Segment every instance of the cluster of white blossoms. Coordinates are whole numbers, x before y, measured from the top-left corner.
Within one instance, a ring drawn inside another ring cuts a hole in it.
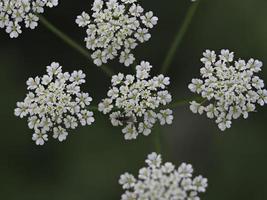
[[[10,35],[10,38],[17,38],[22,32],[21,28],[22,28],[23,21],[26,28],[34,29],[37,27],[39,19],[37,15],[36,14],[45,12],[44,11],[44,7],[49,7],[51,8],[58,5],[58,0],[0,0],[0,28],[4,28],[9,35]]]
[[[256,103],[262,106],[267,103],[267,91],[264,87],[264,81],[257,76],[256,74],[261,71],[261,67],[263,66],[262,62],[252,59],[247,62],[240,59],[234,62],[234,53],[227,50],[221,50],[221,54],[217,56],[214,51],[207,50],[203,54],[204,56],[201,60],[205,66],[200,69],[201,79],[193,79],[191,85],[190,83],[189,88],[193,93],[201,94],[203,101],[199,102],[193,101],[190,106],[191,112],[202,114],[206,112],[208,118],[212,119],[215,118],[218,125],[219,129],[223,131],[231,127],[232,119],[237,119],[242,116],[246,119],[249,112],[254,112],[256,108]]]
[[[67,129],[73,129],[77,128],[79,122],[82,126],[91,125],[94,121],[93,113],[87,110],[86,106],[89,106],[92,100],[88,93],[81,92],[80,85],[85,83],[85,74],[81,71],[72,71],[74,73],[62,72],[62,67],[57,63],[53,62],[50,66],[47,66],[47,74],[41,77],[29,78],[27,84],[29,92],[26,96],[24,102],[18,102],[15,111],[15,115],[22,118],[24,117],[28,117],[28,128],[35,130],[32,139],[39,145],[43,145],[48,139],[48,134],[53,133],[53,138],[57,139],[61,142],[65,140],[68,134]]]
[[[173,120],[172,110],[168,109],[160,109],[160,106],[164,106],[172,101],[172,97],[166,89],[170,83],[170,79],[161,75],[150,78],[150,71],[152,67],[149,62],[142,61],[141,64],[136,66],[136,75],[125,75],[121,73],[112,77],[112,88],[107,92],[108,98],[102,100],[98,107],[100,112],[106,114],[110,113],[110,119],[113,126],[124,126],[122,131],[126,140],[136,139],[139,133],[141,133],[146,136],[150,134],[152,128],[157,121],[162,125],[171,124]]]
[[[199,193],[204,193],[208,185],[208,180],[202,177],[201,175],[193,178],[193,170],[192,165],[183,163],[177,169],[172,163],[168,162],[163,164],[162,161],[161,156],[155,153],[151,153],[148,157],[146,161],[147,167],[140,168],[138,178],[136,178],[132,175],[128,173],[121,175],[119,182],[126,191],[121,198],[123,200],[189,200],[200,200]]]
[[[87,36],[85,40],[87,48],[93,51],[92,58],[97,66],[101,66],[102,64],[119,57],[119,61],[126,66],[130,65],[134,62],[135,58],[131,51],[137,47],[138,43],[143,43],[147,41],[152,37],[148,30],[152,28],[157,24],[158,18],[154,16],[152,11],[144,12],[144,10],[137,2],[137,0],[95,0],[92,9],[93,13],[91,17],[85,12],[76,18],[76,23],[81,27],[87,27]]]

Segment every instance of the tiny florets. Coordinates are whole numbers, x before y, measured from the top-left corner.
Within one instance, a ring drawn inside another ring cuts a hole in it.
[[[128,173],[121,175],[119,182],[122,186],[125,192],[121,197],[122,200],[141,200],[145,199],[158,200],[158,199],[165,200],[200,200],[199,193],[204,193],[208,185],[208,180],[201,176],[193,177],[193,169],[192,165],[184,163],[179,166],[178,169],[170,162],[162,163],[161,156],[155,153],[151,153],[148,157],[146,161],[147,166],[140,169],[138,177],[136,178],[132,175]]]
[[[143,8],[137,2],[137,0],[109,0],[105,1],[101,0],[95,0],[92,9],[93,13],[92,16],[84,12],[76,18],[76,23],[81,27],[87,27],[87,36],[85,39],[86,45],[88,49],[93,51],[92,58],[97,66],[101,66],[102,64],[119,57],[119,61],[126,66],[130,65],[134,62],[135,58],[131,51],[137,47],[139,43],[143,43],[147,41],[152,37],[148,30],[152,28],[157,24],[158,18],[154,16],[153,12],[151,11],[145,13]]]
[[[21,28],[22,28],[23,21],[26,28],[34,29],[38,26],[39,17],[36,15],[44,12],[44,7],[49,7],[51,8],[58,5],[58,0],[1,0],[0,3],[0,28],[4,28],[6,31],[10,36],[10,38],[17,38],[22,32]]]
[[[152,67],[150,63],[142,61],[140,65],[136,66],[136,75],[125,75],[121,73],[112,77],[112,86],[107,94],[108,98],[102,100],[98,107],[100,112],[106,114],[110,114],[110,119],[113,126],[124,126],[122,131],[126,140],[136,139],[139,133],[147,136],[151,133],[151,129],[158,120],[161,125],[171,124],[173,120],[173,112],[169,109],[160,109],[160,106],[164,106],[168,104],[172,101],[172,97],[167,90],[167,87],[170,83],[170,79],[161,75],[150,78],[150,71]]]
[[[200,69],[201,79],[192,79],[192,83],[189,85],[189,89],[194,93],[200,94],[204,101],[200,102],[192,101],[190,106],[191,112],[201,114],[206,113],[208,118],[212,119],[215,118],[218,125],[219,129],[223,131],[231,127],[232,120],[240,118],[242,115],[245,120],[250,112],[255,112],[256,106],[257,104],[264,106],[267,102],[267,91],[264,87],[264,81],[258,76],[256,74],[261,71],[263,65],[262,61],[251,59],[247,62],[244,60],[234,60],[234,53],[227,50],[221,50],[221,53],[218,57],[214,51],[207,50],[203,54],[201,61],[205,66]]]
[[[48,139],[48,134],[53,134],[53,138],[57,139],[61,142],[65,140],[68,134],[67,129],[77,129],[79,122],[82,126],[91,125],[94,121],[93,112],[88,111],[87,106],[89,106],[92,100],[88,93],[81,92],[80,85],[85,83],[85,74],[81,71],[75,71],[71,74],[62,72],[62,68],[58,63],[54,62],[49,66],[47,66],[47,74],[41,77],[29,78],[27,84],[29,92],[23,102],[18,102],[15,111],[15,115],[22,118],[24,117],[28,117],[28,127],[34,130],[33,138],[37,145],[43,145]]]

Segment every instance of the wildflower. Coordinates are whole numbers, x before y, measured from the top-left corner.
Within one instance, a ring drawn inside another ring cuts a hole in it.
[[[262,61],[251,59],[247,62],[241,59],[234,61],[234,53],[227,50],[221,50],[221,53],[218,57],[214,51],[206,50],[203,54],[201,61],[204,65],[200,70],[201,78],[199,79],[192,79],[191,83],[188,87],[191,91],[191,92],[199,94],[205,100],[202,102],[191,101],[190,105],[190,109],[193,113],[197,113],[201,114],[206,113],[208,118],[214,119],[218,125],[219,129],[223,131],[231,127],[233,119],[237,119],[243,116],[246,120],[250,112],[255,112],[257,104],[264,106],[267,102],[267,91],[264,87],[264,81],[257,76],[256,74],[261,71]]]
[[[172,124],[173,118],[173,112],[169,109],[160,109],[161,106],[165,106],[172,101],[172,97],[167,90],[167,87],[170,83],[170,79],[162,75],[156,76],[151,78],[149,73],[152,67],[149,62],[142,61],[141,64],[136,66],[136,75],[125,75],[121,73],[113,76],[111,81],[112,85],[107,94],[108,97],[104,99],[100,102],[98,107],[99,111],[105,114],[109,114],[110,119],[113,126],[123,126],[122,131],[126,140],[136,139],[139,134],[150,135],[152,127],[158,122],[162,125],[168,124]]]
[[[77,15],[76,22],[79,27],[87,28],[85,42],[88,49],[93,51],[92,58],[97,66],[100,66],[105,63],[118,57],[120,62],[127,66],[131,65],[134,62],[135,58],[131,51],[137,47],[139,43],[143,43],[149,40],[151,37],[149,30],[153,28],[157,23],[158,17],[154,16],[153,11],[145,12],[141,5],[137,4],[137,0],[109,0],[105,1],[101,0],[95,0],[92,9],[93,13],[91,16],[85,12],[78,16]]]
[[[27,84],[29,92],[23,102],[18,102],[15,111],[15,115],[22,118],[28,117],[28,127],[34,131],[32,139],[36,142],[37,145],[43,145],[48,139],[48,135],[52,133],[53,137],[61,142],[67,139],[68,134],[67,129],[76,129],[80,123],[82,126],[91,125],[94,121],[93,112],[87,110],[86,106],[89,106],[92,100],[88,93],[81,92],[80,85],[85,83],[85,74],[81,71],[75,71],[71,74],[62,72],[62,68],[58,63],[54,62],[49,66],[47,66],[47,73],[41,77],[29,78]]]
[[[39,17],[36,15],[44,12],[44,7],[50,7],[50,8],[54,7],[58,5],[58,0],[3,0],[1,1],[0,2],[0,28],[4,28],[11,38],[17,38],[22,32],[21,27],[22,29],[23,23],[22,25],[23,22],[26,28],[34,29],[38,26]]]
[[[176,169],[174,165],[170,162],[162,163],[161,156],[155,153],[150,153],[146,161],[147,166],[140,169],[137,179],[132,175],[128,173],[123,174],[120,176],[119,183],[125,191],[125,192],[121,197],[122,200],[136,200],[149,199],[153,200],[157,199],[166,200],[174,199],[185,200],[200,200],[199,193],[205,193],[208,185],[208,180],[200,175],[200,176],[193,177],[193,167],[189,164],[183,163]]]

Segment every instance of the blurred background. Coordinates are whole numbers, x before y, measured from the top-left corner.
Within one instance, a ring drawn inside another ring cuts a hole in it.
[[[127,171],[136,175],[143,165],[147,154],[156,150],[154,145],[156,132],[148,137],[141,136],[135,141],[125,142],[120,130],[112,127],[107,117],[95,112],[97,122],[93,126],[82,128],[71,132],[67,140],[61,144],[51,138],[45,146],[37,147],[31,139],[32,131],[28,130],[26,120],[17,119],[13,113],[17,101],[23,100],[26,92],[25,82],[30,77],[44,74],[46,65],[54,61],[61,62],[66,72],[81,68],[87,75],[87,82],[83,89],[90,92],[94,99],[93,104],[96,105],[105,96],[111,80],[98,68],[64,43],[40,24],[35,31],[24,30],[23,34],[17,39],[11,39],[1,28],[0,33],[0,82],[1,94],[0,103],[2,107],[0,114],[1,131],[0,148],[1,163],[0,168],[1,186],[1,199],[18,200],[54,200],[58,199],[71,200],[119,200],[122,192],[118,179],[121,174]],[[209,178],[209,189],[202,199],[211,200],[260,200],[267,199],[267,130],[267,107],[258,107],[258,112],[251,114],[247,120],[235,120],[231,129],[223,133],[219,131],[214,121],[209,121],[206,117],[192,114],[187,105],[175,108],[175,118],[173,126],[161,128],[162,153],[164,161],[170,161],[178,165],[183,162],[192,163],[195,169],[196,175],[201,174]],[[246,59],[253,58],[261,60],[266,64],[260,75],[267,83],[267,0],[202,0],[190,27],[176,55],[169,74],[172,80],[172,84],[169,88],[175,99],[183,99],[192,96],[187,87],[192,78],[199,76],[200,58],[204,49],[212,49],[218,51],[223,48],[228,48],[235,52],[236,57]],[[158,73],[175,34],[181,25],[184,17],[191,3],[189,0],[170,0],[162,1],[140,0],[145,10],[152,10],[160,19],[158,26],[152,30],[152,39],[135,50],[138,60],[148,60],[154,66],[153,73]],[[89,11],[93,0],[86,0],[66,1],[61,0],[59,6],[45,11],[46,18],[82,45],[85,31],[74,24],[76,16],[83,11]],[[119,64],[117,60],[109,65],[117,72],[130,72],[126,68]]]

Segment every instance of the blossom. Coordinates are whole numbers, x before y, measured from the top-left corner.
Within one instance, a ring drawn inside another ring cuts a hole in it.
[[[267,102],[267,91],[264,87],[264,81],[257,75],[261,70],[263,64],[260,60],[251,59],[247,62],[241,59],[237,60],[234,59],[234,53],[227,50],[223,49],[218,57],[214,51],[206,50],[203,54],[201,61],[204,65],[200,70],[201,78],[192,80],[188,87],[192,92],[201,95],[203,102],[198,102],[194,101],[190,102],[190,110],[194,113],[202,114],[206,113],[207,117],[211,119],[215,119],[215,121],[218,125],[219,129],[223,131],[231,127],[233,119],[237,119],[243,116],[246,120],[250,112],[255,112],[257,104],[264,106]]]
[[[92,9],[92,16],[84,12],[75,19],[79,27],[87,28],[86,32],[87,36],[85,37],[86,47],[93,52],[92,54],[92,58],[97,66],[100,66],[105,63],[118,57],[120,62],[127,66],[131,65],[134,62],[135,58],[131,51],[137,47],[139,43],[143,43],[149,40],[151,37],[149,30],[153,28],[157,23],[158,17],[154,16],[153,11],[145,12],[141,5],[137,4],[137,0],[95,0]]]
[[[172,101],[172,95],[168,92],[167,87],[170,83],[169,77],[164,77],[162,74],[154,77],[150,77],[150,71],[152,67],[149,62],[142,61],[141,64],[136,66],[136,75],[125,75],[121,73],[112,77],[111,83],[112,85],[107,94],[109,96],[101,101],[98,106],[99,111],[105,114],[109,114],[110,119],[113,126],[123,126],[122,131],[126,140],[136,139],[139,134],[150,135],[152,127],[158,122],[162,125],[168,124],[172,124],[173,118],[173,114],[172,110],[162,108]]]
[[[200,200],[199,193],[205,193],[208,185],[208,180],[200,175],[193,178],[193,167],[189,164],[183,163],[176,169],[175,165],[169,162],[162,163],[161,155],[154,153],[150,153],[145,161],[147,165],[139,170],[139,173],[137,179],[132,175],[128,173],[123,174],[120,176],[119,183],[125,191],[125,192],[121,197],[122,200],[136,200],[149,199],[154,200],[158,199],[165,200],[175,199],[184,200]]]
[[[61,142],[67,139],[68,133],[68,129],[76,129],[80,123],[82,126],[91,125],[95,120],[93,116],[93,112],[89,111],[86,107],[90,105],[92,99],[88,93],[81,92],[80,85],[85,83],[85,75],[81,70],[72,72],[71,74],[67,72],[62,72],[62,68],[58,63],[54,62],[49,66],[47,66],[47,73],[41,77],[29,78],[26,83],[28,87],[29,92],[23,102],[18,102],[15,111],[15,115],[22,118],[27,117],[28,119],[28,127],[34,131],[32,139],[38,145],[43,145],[48,139],[48,135],[52,134],[53,138],[57,139]]]
[[[58,5],[58,0],[3,0],[1,1],[0,2],[0,28],[1,28],[5,29],[8,34],[9,34],[10,38],[17,38],[22,32],[21,27],[22,29],[23,23],[22,25],[23,21],[26,28],[34,29],[37,27],[39,19],[38,14],[43,13],[44,11],[44,7],[50,7],[50,8],[54,7]]]

